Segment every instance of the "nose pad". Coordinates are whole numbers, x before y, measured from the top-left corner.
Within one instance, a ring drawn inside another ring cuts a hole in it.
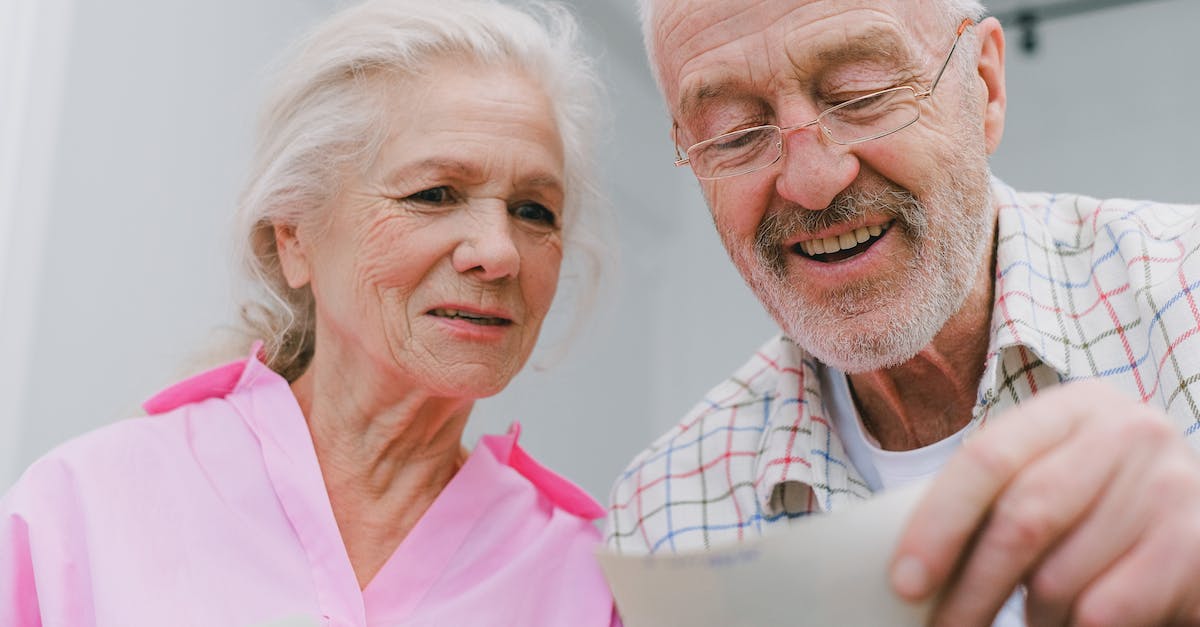
[[[513,236],[512,226],[506,207],[472,208],[473,219],[463,226],[465,233],[452,253],[452,265],[456,272],[467,274],[484,281],[495,281],[516,276],[520,268],[520,254]]]
[[[849,147],[833,142],[819,124],[794,130],[784,134],[780,168],[776,181],[777,192],[781,197],[806,209],[819,210],[827,208],[835,196],[851,184],[858,175],[860,168],[859,160]]]

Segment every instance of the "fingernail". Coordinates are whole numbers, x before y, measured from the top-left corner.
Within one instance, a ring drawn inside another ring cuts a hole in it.
[[[904,556],[892,565],[890,578],[893,589],[901,596],[910,600],[921,600],[928,594],[928,585],[929,574],[922,561],[912,556]]]

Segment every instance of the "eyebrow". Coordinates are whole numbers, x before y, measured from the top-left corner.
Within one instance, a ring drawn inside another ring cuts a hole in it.
[[[877,27],[873,27],[856,36],[845,45],[820,47],[813,56],[822,63],[829,66],[839,66],[858,62],[884,59],[894,63],[898,66],[914,66],[914,60],[908,43],[894,30]]]
[[[678,108],[680,117],[686,118],[691,116],[694,112],[702,107],[705,102],[718,100],[727,94],[732,92],[739,81],[726,79],[716,83],[705,82],[687,90],[681,95]]]
[[[479,173],[465,164],[456,160],[440,158],[428,158],[415,162],[406,162],[390,168],[386,172],[383,179],[391,184],[400,184],[415,177],[421,176],[428,177],[426,173],[434,172],[440,175],[448,175],[462,179],[479,178]]]
[[[435,158],[428,158],[420,161],[402,166],[394,171],[389,179],[394,180],[405,173],[414,171],[421,172],[431,171],[448,174],[452,176],[472,182],[478,182],[484,178],[483,173],[477,168],[455,159]],[[543,171],[537,171],[530,176],[519,179],[517,183],[519,188],[528,189],[546,189],[560,193],[565,193],[564,183],[559,176]]]
[[[808,77],[793,76],[807,82],[816,82],[824,75],[840,67],[865,61],[885,60],[894,65],[901,72],[916,74],[916,65],[907,42],[894,30],[878,27],[873,27],[855,35],[847,42],[842,42],[819,44],[800,59],[800,63],[792,63],[792,68],[817,63],[821,66]],[[678,109],[681,118],[690,117],[707,102],[717,100],[737,91],[738,86],[744,83],[740,78],[729,77],[712,82],[704,81],[687,89],[679,96]]]
[[[415,163],[406,165],[401,169],[406,170],[416,170],[420,171],[433,170],[441,172],[450,172],[462,177],[466,178],[472,175],[478,175],[478,172],[461,162],[455,160],[436,158],[428,158]]]

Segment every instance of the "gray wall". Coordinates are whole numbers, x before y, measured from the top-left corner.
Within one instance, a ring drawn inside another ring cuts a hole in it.
[[[1151,198],[1156,200],[1200,203],[1200,41],[1194,35],[1200,23],[1200,3],[1193,0],[1157,0],[1046,23],[1038,29],[1039,49],[1033,56],[1021,52],[1019,31],[1010,30],[1008,63],[1009,115],[1005,139],[993,161],[994,172],[1015,186],[1031,190],[1080,192],[1099,197]]]
[[[288,39],[332,6],[321,0],[213,0],[201,3],[185,0],[77,2],[50,194],[47,237],[43,243],[25,392],[17,415],[0,417],[19,426],[17,456],[0,462],[0,488],[45,450],[73,435],[137,412],[139,401],[179,376],[214,327],[230,317],[228,219],[245,168],[264,64]],[[500,396],[480,402],[469,434],[502,431],[512,419],[523,421],[526,444],[534,454],[601,498],[624,463],[747,357],[773,329],[726,259],[689,171],[673,167],[666,120],[643,60],[630,0],[576,1],[609,88],[613,130],[601,147],[602,172],[617,220],[619,265],[606,300],[563,358],[544,371],[529,368]],[[1200,42],[1188,32],[1200,22],[1200,1],[1163,0],[1043,25],[1039,53],[1027,57],[1010,42],[1008,135],[993,162],[995,173],[1018,187],[1200,202],[1200,128],[1195,119],[1200,93]]]

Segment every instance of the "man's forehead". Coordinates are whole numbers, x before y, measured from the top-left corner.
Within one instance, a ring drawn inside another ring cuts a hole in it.
[[[830,66],[867,60],[882,61],[899,66],[911,64],[912,48],[905,15],[898,14],[894,2],[883,0],[860,2],[853,0],[769,0],[763,3],[750,0],[661,0],[654,15],[656,55],[665,93],[680,114],[695,105],[697,101],[715,97],[741,81],[762,81],[765,76],[785,72],[802,80]]]
[[[797,43],[793,41],[780,44],[792,49],[786,50],[789,66],[781,72],[786,72],[788,80],[798,86],[818,82],[824,73],[840,67],[863,62],[883,63],[898,72],[915,72],[918,66],[906,39],[895,29],[869,28],[861,31],[834,33]],[[704,71],[698,71],[683,77],[677,87],[678,93],[676,108],[680,116],[687,117],[705,102],[719,99],[742,88],[754,79],[742,72],[741,67],[735,64],[715,64]]]

